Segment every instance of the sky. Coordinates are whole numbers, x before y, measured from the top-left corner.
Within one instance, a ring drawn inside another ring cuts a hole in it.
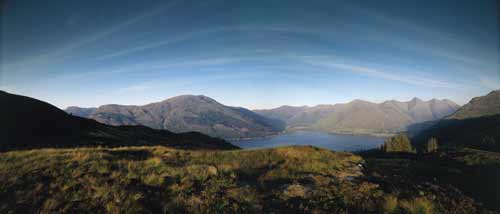
[[[92,107],[107,104],[141,105],[185,94],[206,95],[226,105],[260,109],[289,105],[293,106],[344,103],[356,99],[380,102],[391,99],[404,101],[417,97],[426,100],[434,98],[451,100],[463,105],[472,98],[500,88],[499,4],[497,0],[377,0],[351,1],[329,0],[320,1],[268,0],[243,1],[231,0],[165,0],[151,1],[55,0],[47,1],[5,0],[0,6],[0,90],[37,98],[62,108],[70,106]]]

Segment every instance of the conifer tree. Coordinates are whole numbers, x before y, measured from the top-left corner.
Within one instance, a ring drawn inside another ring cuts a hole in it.
[[[432,137],[427,141],[425,149],[425,153],[430,153],[437,152],[438,148],[438,143],[436,138]]]

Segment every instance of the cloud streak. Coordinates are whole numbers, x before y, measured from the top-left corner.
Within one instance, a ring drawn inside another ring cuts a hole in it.
[[[394,28],[395,34],[389,34],[386,30],[383,34],[378,28],[371,31],[371,34],[378,35],[377,39],[383,42],[389,41],[398,47],[401,48],[414,51],[423,54],[431,55],[440,58],[473,65],[483,65],[488,63],[481,59],[460,52],[466,51],[470,52],[472,47],[478,44],[470,44],[471,41],[465,41],[460,39],[457,35],[422,26],[410,21],[405,20],[401,17],[394,17],[388,16],[380,12],[364,8],[349,6],[346,7],[352,14],[365,16],[381,24],[381,27],[390,28]],[[408,40],[407,36],[402,37],[397,35],[399,33],[403,30],[409,32],[413,35],[417,35],[419,39],[412,38],[412,40]],[[462,47],[462,50],[453,50],[449,47]]]
[[[98,57],[97,60],[107,60],[136,53],[170,45],[176,44],[187,41],[196,37],[207,34],[223,32],[232,31],[245,31],[249,32],[270,31],[274,32],[291,33],[310,34],[313,32],[309,29],[299,28],[295,28],[283,26],[263,26],[259,27],[255,26],[224,26],[220,27],[216,27],[187,33],[169,39],[153,42],[148,43],[141,45],[125,49],[120,50],[109,54]],[[317,32],[318,36],[321,32]]]
[[[146,12],[137,16],[120,23],[108,27],[104,30],[82,38],[53,51],[37,56],[2,66],[5,70],[9,70],[20,66],[31,65],[33,64],[46,62],[53,59],[58,58],[74,50],[99,41],[108,37],[129,27],[139,23],[149,18],[159,15],[176,5],[180,1],[172,1],[163,7],[159,7],[151,11]]]
[[[397,74],[393,72],[382,71],[377,69],[359,65],[353,64],[342,63],[334,61],[330,61],[310,59],[303,59],[304,62],[314,66],[318,66],[324,68],[335,70],[341,70],[381,79],[396,81],[413,85],[420,86],[428,87],[445,88],[457,88],[460,86],[453,83],[415,76],[409,75]]]

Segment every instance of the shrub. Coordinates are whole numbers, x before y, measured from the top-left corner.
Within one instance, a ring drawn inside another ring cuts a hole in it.
[[[394,214],[398,213],[398,201],[397,197],[390,195],[388,195],[384,197],[384,201],[383,201],[381,213],[388,214]]]
[[[433,214],[434,212],[434,204],[425,198],[421,197],[410,200],[402,200],[400,203],[400,207],[406,212],[404,213],[415,214]]]

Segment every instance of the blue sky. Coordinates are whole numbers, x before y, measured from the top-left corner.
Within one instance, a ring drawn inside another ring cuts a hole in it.
[[[496,0],[471,1],[467,0],[345,1],[293,1],[289,0],[241,1],[206,0],[202,1],[177,0],[171,1],[138,1],[49,1],[43,4],[39,1],[7,0],[3,5],[0,44],[1,52],[0,90],[38,98],[62,108],[73,105],[87,107],[112,103],[141,105],[183,94],[202,94],[213,98],[224,104],[252,108],[270,108],[282,105],[308,105],[342,103],[358,98],[376,102],[393,99],[405,101],[417,96],[423,99],[448,98],[462,105],[472,98],[500,88],[499,4]]]

